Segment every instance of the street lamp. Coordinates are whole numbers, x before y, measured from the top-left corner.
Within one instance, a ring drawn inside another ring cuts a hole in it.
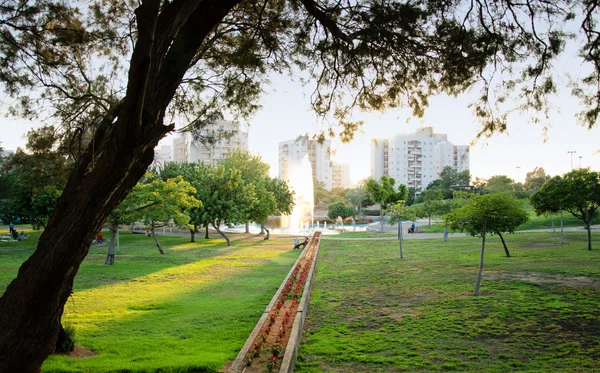
[[[574,153],[576,153],[576,151],[567,151],[568,154],[570,154],[571,162],[571,172],[573,168],[572,160],[574,158],[572,158]]]
[[[516,182],[518,183],[519,182],[518,178],[519,180],[520,169],[521,167],[520,166],[516,166],[517,172],[517,178]]]
[[[579,156],[580,163],[579,167],[581,170],[582,166],[582,156]]]

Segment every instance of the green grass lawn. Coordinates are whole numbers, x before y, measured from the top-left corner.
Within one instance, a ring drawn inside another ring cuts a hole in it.
[[[446,371],[479,372],[600,372],[600,233],[593,233],[595,251],[586,250],[586,233],[566,233],[566,245],[560,245],[556,236],[550,233],[522,233],[505,236],[513,257],[506,259],[498,237],[488,237],[483,278],[479,297],[472,296],[479,260],[480,238],[454,238],[445,244],[442,239],[404,241],[404,260],[399,259],[397,241],[345,241],[323,240],[305,330],[306,334],[300,349],[296,372],[442,372]]]
[[[114,266],[103,266],[107,246],[92,246],[76,277],[73,294],[66,305],[62,323],[75,326],[77,344],[94,352],[94,357],[78,359],[62,356],[50,356],[43,366],[43,372],[215,372],[235,357],[300,252],[292,250],[291,238],[273,236],[269,241],[250,235],[232,235],[232,246],[227,247],[223,240],[197,238],[197,243],[189,243],[189,237],[159,237],[167,255],[160,255],[151,238],[125,233],[121,237],[121,247]],[[0,294],[4,291],[20,265],[33,251],[40,233],[33,233],[27,241],[16,243],[0,243]]]

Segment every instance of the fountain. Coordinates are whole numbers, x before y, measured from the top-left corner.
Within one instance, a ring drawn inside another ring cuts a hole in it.
[[[290,233],[297,233],[304,229],[308,229],[313,222],[314,210],[314,199],[312,173],[311,165],[307,153],[299,163],[294,163],[290,164],[290,170],[288,184],[294,192],[294,200],[295,204],[292,212],[290,216],[281,215],[281,228],[287,228]]]

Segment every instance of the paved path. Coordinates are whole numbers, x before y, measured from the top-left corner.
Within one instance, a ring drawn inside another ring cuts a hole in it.
[[[359,238],[345,237],[341,237],[334,235],[326,235],[322,237],[328,240],[396,240],[397,237],[388,235],[380,237]],[[404,233],[403,236],[404,240],[420,239],[443,238],[443,233],[422,233],[410,234]],[[516,234],[520,233],[543,232],[553,232],[552,228],[543,229],[525,230],[515,232]],[[586,232],[586,230],[582,227],[564,227],[564,232]],[[386,225],[384,229],[384,233],[397,233],[397,225]],[[449,239],[459,237],[469,236],[465,233],[449,233],[448,235]],[[592,232],[596,232],[600,231],[600,225],[592,225],[591,228]],[[556,227],[556,234],[560,234],[560,227]]]

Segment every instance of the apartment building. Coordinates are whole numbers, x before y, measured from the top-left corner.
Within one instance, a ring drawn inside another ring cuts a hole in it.
[[[332,162],[332,188],[351,188],[352,184],[350,178],[350,164],[343,164],[335,162]]]
[[[218,121],[205,127],[193,135],[189,133],[184,133],[173,140],[173,144],[172,161],[179,162],[187,162],[192,163],[201,162],[206,165],[216,165],[223,159],[234,149],[240,148],[246,150],[248,149],[248,132],[242,129],[238,122],[228,121]]]
[[[397,184],[404,184],[415,189],[418,195],[433,181],[439,178],[440,173],[444,167],[449,166],[460,172],[469,169],[469,147],[465,145],[455,145],[448,141],[446,134],[435,134],[432,127],[419,128],[414,134],[397,134],[390,138],[382,139],[373,139],[371,147],[371,177],[378,179],[383,175],[389,175],[395,179]]]
[[[310,163],[313,178],[324,183],[327,190],[332,189],[332,164],[330,154],[330,141],[326,140],[322,143],[308,138],[308,136],[303,136],[294,140],[290,140],[279,143],[279,178],[282,180],[289,180],[293,167],[300,167],[304,157],[307,155]]]

